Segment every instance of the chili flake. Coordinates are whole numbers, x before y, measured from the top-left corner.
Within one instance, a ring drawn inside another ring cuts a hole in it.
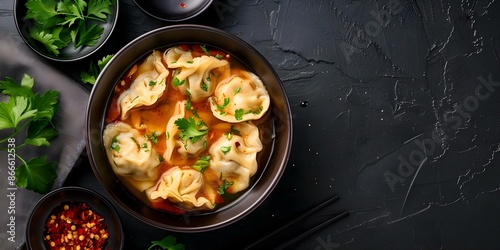
[[[49,248],[50,249],[80,250],[89,249],[104,249],[105,246],[109,237],[106,224],[104,222],[104,218],[92,210],[86,203],[80,202],[66,202],[55,208],[45,223],[45,227],[44,240]]]

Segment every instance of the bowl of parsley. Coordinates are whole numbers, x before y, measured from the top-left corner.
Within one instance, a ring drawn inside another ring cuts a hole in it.
[[[16,27],[21,37],[30,48],[43,57],[56,61],[66,62],[79,60],[88,57],[102,47],[109,38],[113,31],[118,18],[119,0],[83,0],[79,1],[73,0],[14,0],[14,15]]]

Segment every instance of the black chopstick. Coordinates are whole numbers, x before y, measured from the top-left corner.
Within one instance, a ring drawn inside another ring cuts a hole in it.
[[[338,214],[324,222],[319,224],[295,237],[282,244],[275,248],[274,249],[276,250],[283,249],[307,237],[318,230],[326,226],[343,218],[349,214],[346,210],[343,212]]]
[[[244,249],[250,249],[254,247],[292,225],[298,222],[314,213],[332,203],[338,200],[340,198],[337,196],[333,196],[325,201],[304,213],[297,217],[293,220],[288,223],[256,241],[255,241],[250,245],[245,247]],[[304,238],[312,233],[329,224],[340,219],[346,215],[347,215],[347,212],[344,212],[338,215],[337,215],[318,225],[313,228],[308,230],[296,237],[282,244],[280,247],[284,245],[287,246],[299,240]],[[300,237],[300,239],[296,238]]]

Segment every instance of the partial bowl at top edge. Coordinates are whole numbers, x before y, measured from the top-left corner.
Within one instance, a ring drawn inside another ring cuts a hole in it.
[[[188,20],[193,18],[199,15],[205,11],[209,7],[210,7],[213,1],[211,0],[200,1],[198,0],[175,0],[171,1],[153,0],[145,1],[137,0],[133,0],[136,6],[142,11],[148,15],[156,19],[161,21],[172,22],[179,22]]]
[[[42,57],[59,62],[74,62],[88,57],[98,51],[109,39],[112,34],[117,23],[119,11],[119,0],[110,0],[110,12],[106,17],[105,22],[89,21],[86,23],[97,23],[99,27],[103,27],[103,32],[99,37],[95,45],[91,46],[81,46],[75,50],[73,43],[71,42],[64,48],[60,49],[58,56],[50,51],[42,44],[34,39],[30,34],[30,30],[34,25],[35,21],[26,19],[27,11],[26,3],[29,1],[25,0],[15,0],[13,4],[15,24],[19,34],[23,41],[35,52]]]

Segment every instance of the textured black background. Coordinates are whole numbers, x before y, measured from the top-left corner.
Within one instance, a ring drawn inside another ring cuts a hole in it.
[[[292,152],[285,174],[271,196],[249,216],[226,228],[207,233],[185,234],[162,231],[141,223],[118,208],[123,219],[127,249],[146,249],[150,241],[173,235],[190,249],[240,249],[334,194],[341,200],[316,214],[309,222],[294,226],[265,245],[269,248],[295,236],[314,223],[326,220],[327,216],[346,210],[350,215],[295,244],[292,249],[465,249],[500,249],[500,170],[498,153],[500,149],[500,14],[500,3],[494,0],[474,1],[470,0],[416,1],[385,0],[375,1],[290,1],[254,1],[218,0],[202,15],[183,23],[203,24],[220,28],[238,36],[251,44],[269,60],[281,78],[288,95],[293,115],[294,137]],[[77,80],[80,71],[87,68],[90,61],[115,52],[137,36],[156,28],[172,24],[155,20],[138,10],[131,0],[121,0],[119,22],[109,43],[94,56],[78,63],[54,64]],[[67,185],[78,185],[104,192],[94,177],[84,153],[67,181]],[[10,1],[0,0],[2,5],[0,26],[16,32],[11,20]]]

